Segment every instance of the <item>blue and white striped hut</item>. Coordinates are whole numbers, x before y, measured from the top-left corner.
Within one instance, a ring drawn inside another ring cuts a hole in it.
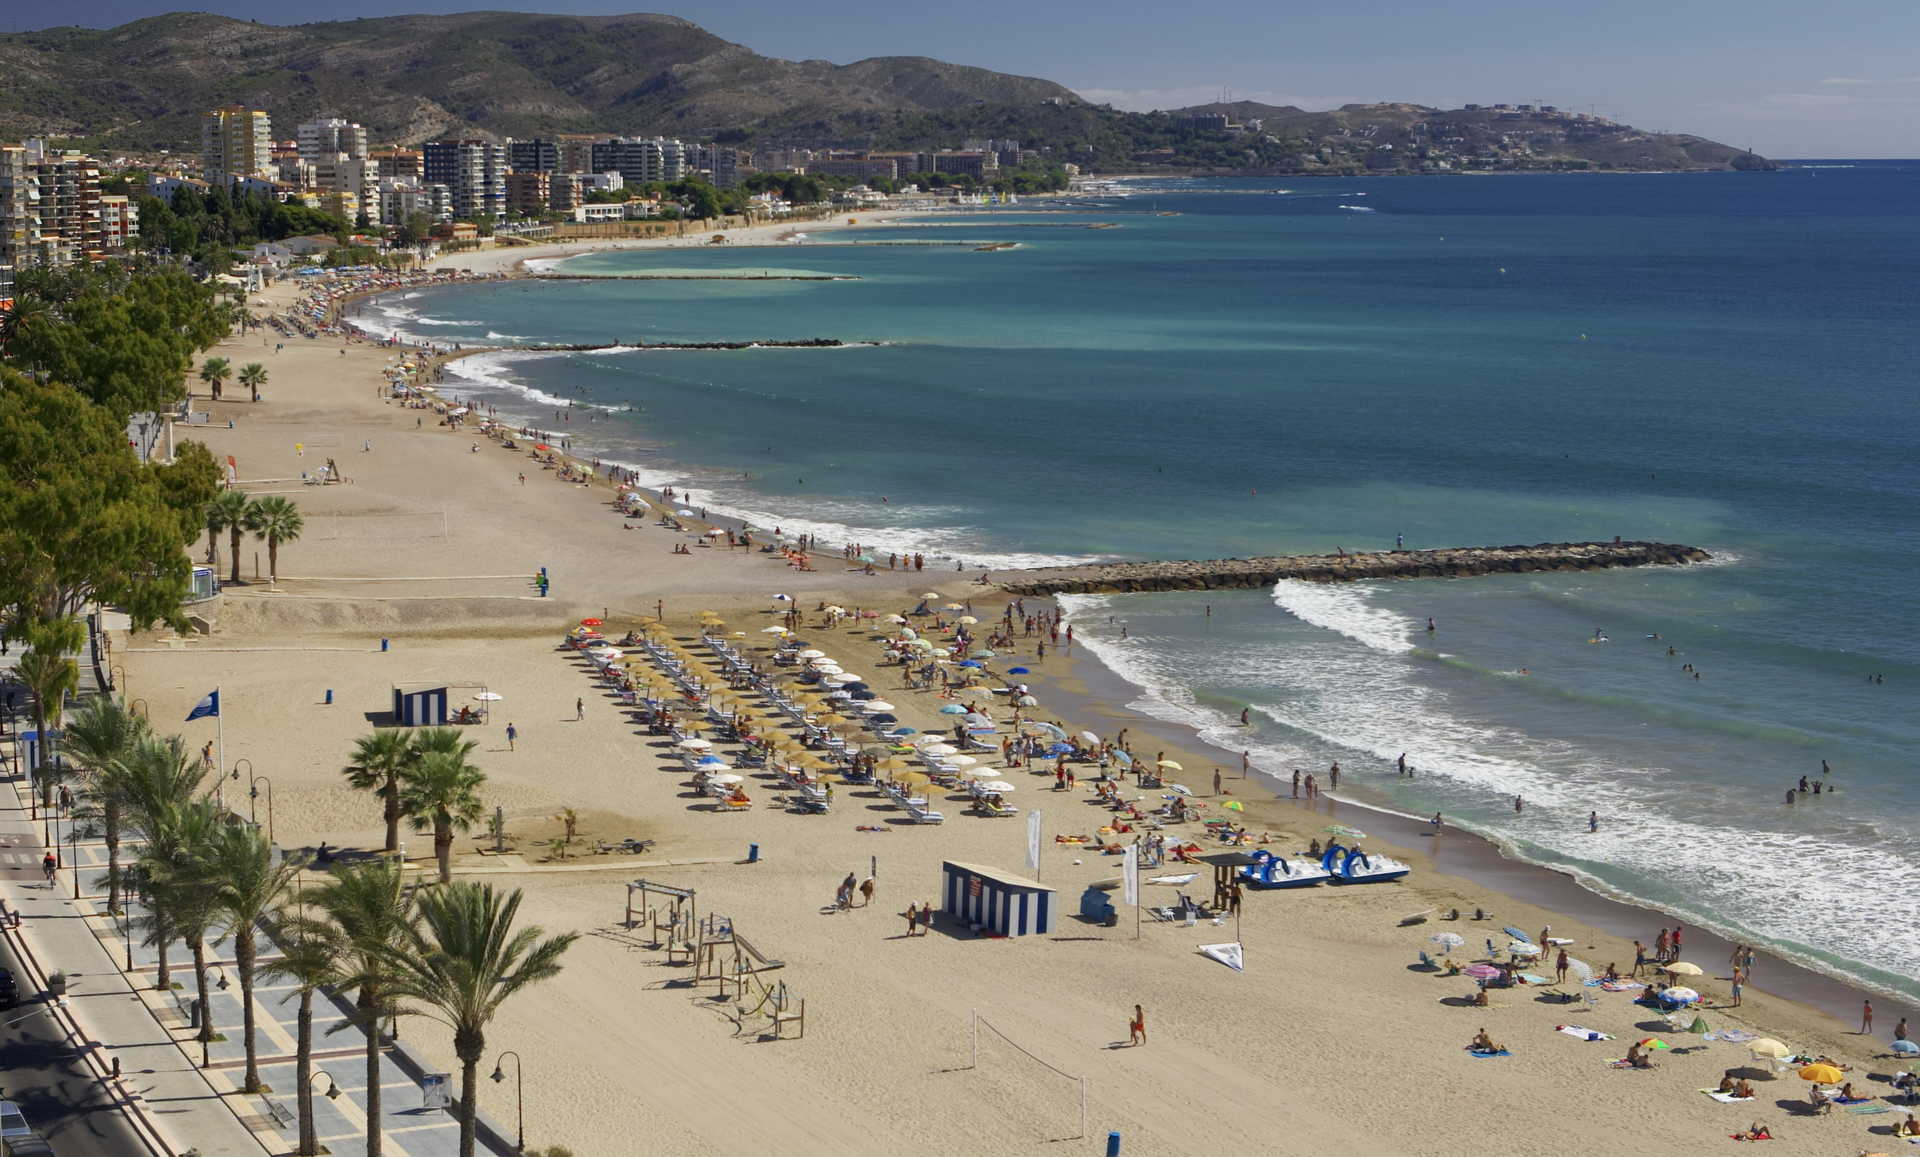
[[[943,862],[944,884],[944,912],[986,935],[1008,937],[1049,933],[1054,926],[1055,890],[1037,882],[990,867],[947,861]]]

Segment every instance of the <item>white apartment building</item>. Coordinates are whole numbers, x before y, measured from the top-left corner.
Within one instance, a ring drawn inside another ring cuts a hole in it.
[[[368,135],[364,126],[339,118],[330,118],[299,125],[297,131],[298,152],[302,159],[314,163],[340,155],[352,160],[365,160],[368,156]]]

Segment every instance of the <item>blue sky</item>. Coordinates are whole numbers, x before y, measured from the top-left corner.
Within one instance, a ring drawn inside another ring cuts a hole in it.
[[[1056,80],[1089,97],[1129,108],[1174,107],[1219,95],[1321,109],[1348,102],[1403,100],[1452,107],[1466,102],[1533,101],[1601,112],[1649,129],[1690,131],[1780,157],[1920,156],[1920,3],[1915,0],[1619,0],[1602,4],[1467,4],[1454,0],[1222,0],[1196,7],[1138,0],[978,0],[832,9],[781,0],[704,0],[696,7],[669,10],[766,55],[843,62],[876,55],[922,55]],[[104,27],[176,7],[148,0],[15,0],[0,18],[7,31],[69,22]],[[523,5],[435,0],[397,6],[377,0],[335,0],[323,10],[337,18]],[[277,0],[211,0],[211,11],[284,23],[287,6]],[[580,0],[524,10],[612,13],[634,10],[634,4]]]

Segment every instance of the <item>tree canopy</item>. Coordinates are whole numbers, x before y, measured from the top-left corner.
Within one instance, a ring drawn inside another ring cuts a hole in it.
[[[184,548],[197,537],[206,504],[216,491],[219,473],[209,452],[190,442],[171,465],[144,465],[129,451],[122,419],[79,392],[57,382],[41,383],[0,365],[0,610],[12,634],[26,624],[73,615],[94,599],[119,606],[140,628],[161,620],[179,623],[179,605],[189,589],[190,563]]]
[[[142,268],[112,263],[93,266],[29,267],[16,274],[16,307],[25,315],[0,348],[0,363],[71,386],[121,421],[136,412],[165,409],[185,396],[184,376],[195,353],[224,338],[229,330],[233,309],[209,286],[196,282],[184,270],[169,266]]]

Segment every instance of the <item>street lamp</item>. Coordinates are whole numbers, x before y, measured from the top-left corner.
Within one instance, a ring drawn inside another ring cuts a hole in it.
[[[330,1100],[338,1099],[343,1093],[330,1073],[323,1069],[319,1069],[309,1076],[307,1083],[310,1088],[314,1079],[325,1075],[329,1083],[323,1095]]]
[[[73,899],[80,899],[80,867],[77,854],[77,824],[73,822],[73,818],[69,816],[68,822],[67,841],[69,852],[69,862],[73,879]]]
[[[272,788],[270,778],[263,774],[250,778],[250,820],[257,824],[257,810],[254,803],[260,796],[259,784],[263,782],[267,783],[267,798],[268,820],[267,830],[270,844],[273,840],[274,830]]]
[[[501,1066],[505,1058],[511,1056],[515,1061],[517,1132],[516,1153],[524,1153],[524,1091],[522,1062],[517,1052],[509,1050],[500,1054],[490,1079],[497,1083],[504,1081],[505,1075]]]

